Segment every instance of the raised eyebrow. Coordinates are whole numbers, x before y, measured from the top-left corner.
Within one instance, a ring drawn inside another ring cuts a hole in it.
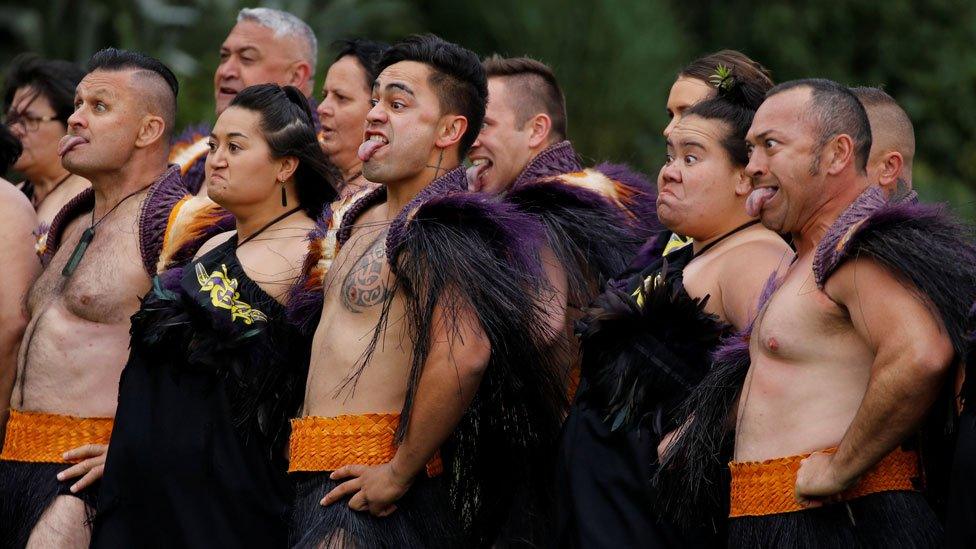
[[[684,147],[696,147],[704,150],[705,146],[699,142],[692,140],[683,140],[679,143]]]
[[[396,82],[392,82],[394,83],[387,84],[386,87],[387,90],[393,89],[397,89],[402,91],[406,93],[411,96],[415,96],[413,90],[406,85],[402,83]]]

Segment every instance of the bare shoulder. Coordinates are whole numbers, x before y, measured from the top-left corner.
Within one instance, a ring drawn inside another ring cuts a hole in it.
[[[36,226],[36,215],[30,202],[25,195],[5,179],[0,178],[0,225],[5,228],[4,233],[9,234],[7,231],[11,229],[16,230],[26,227],[28,236]]]
[[[734,279],[748,273],[755,273],[765,279],[774,271],[778,270],[783,266],[788,266],[794,255],[793,251],[785,241],[777,234],[768,230],[761,230],[750,237],[732,245],[724,251],[721,263],[723,275],[737,275]]]
[[[225,242],[235,235],[237,231],[227,231],[218,234],[206,241],[198,250],[194,257],[194,259],[201,257]]]

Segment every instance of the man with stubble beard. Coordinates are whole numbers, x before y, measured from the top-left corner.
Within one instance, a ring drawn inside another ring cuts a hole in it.
[[[535,289],[542,271],[536,256],[542,228],[508,204],[465,191],[465,177],[460,162],[481,126],[487,93],[484,70],[474,53],[430,35],[413,37],[388,49],[380,62],[360,155],[366,178],[382,185],[358,194],[334,212],[325,241],[325,305],[315,337],[302,419],[293,420],[289,465],[297,484],[293,540],[298,546],[415,547],[487,546],[499,539],[542,539],[519,528],[519,515],[534,516],[545,476],[542,459],[557,433],[565,402],[559,373],[543,358],[542,341],[552,336]]]
[[[792,235],[797,257],[762,305],[749,337],[741,341],[748,354],[723,352],[701,387],[714,394],[719,387],[742,387],[735,404],[719,416],[711,411],[737,399],[699,398],[678,437],[681,442],[667,449],[662,468],[671,473],[693,475],[688,465],[704,462],[687,448],[721,448],[728,426],[735,425],[731,474],[729,544],[734,547],[892,547],[940,547],[943,531],[920,491],[919,431],[956,358],[965,351],[969,307],[976,296],[976,252],[963,227],[945,216],[943,209],[907,200],[888,201],[876,181],[869,180],[867,166],[872,140],[867,113],[850,89],[827,80],[808,79],[784,83],[769,90],[746,136],[752,150],[747,170],[754,186],[746,206],[768,229]],[[701,479],[687,478],[686,490],[701,484]]]
[[[69,203],[56,218],[49,237],[50,264],[28,294],[28,312],[30,318],[21,348],[10,416],[0,462],[0,538],[6,546],[85,547],[90,534],[85,520],[94,509],[92,489],[85,489],[99,473],[102,453],[110,435],[117,400],[119,376],[128,356],[130,317],[139,307],[139,298],[147,292],[156,265],[170,208],[184,193],[177,167],[167,167],[168,141],[175,118],[177,83],[171,71],[157,60],[144,55],[110,48],[94,55],[76,93],[75,106],[59,151],[66,169],[90,180],[93,187]],[[73,485],[62,480],[84,474],[83,479]],[[66,471],[71,461],[89,458]]]

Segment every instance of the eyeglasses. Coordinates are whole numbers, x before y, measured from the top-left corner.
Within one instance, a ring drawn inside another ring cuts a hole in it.
[[[36,117],[25,114],[10,112],[5,118],[4,123],[11,128],[15,125],[20,125],[28,132],[33,132],[38,130],[40,123],[58,120],[57,116],[46,116]]]

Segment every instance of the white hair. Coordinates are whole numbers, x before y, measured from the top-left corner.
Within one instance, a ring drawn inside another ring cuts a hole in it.
[[[272,30],[276,39],[288,36],[298,38],[304,47],[304,58],[310,65],[312,78],[314,78],[316,68],[317,50],[317,39],[309,25],[295,15],[284,11],[271,8],[258,7],[241,9],[237,17],[237,22],[250,21]]]

